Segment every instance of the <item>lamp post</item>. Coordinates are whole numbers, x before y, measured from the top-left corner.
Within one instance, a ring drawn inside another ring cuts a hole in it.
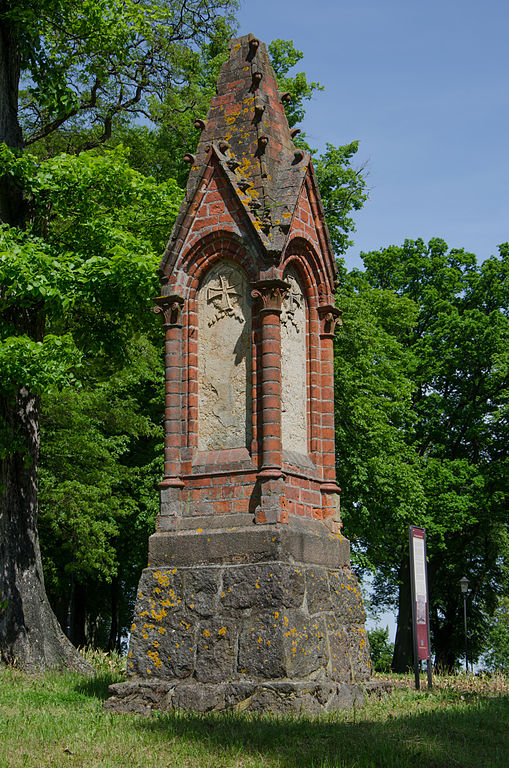
[[[468,656],[467,621],[467,597],[469,581],[464,575],[459,581],[460,586],[463,596],[464,618],[464,628],[465,650],[465,670],[468,675]]]

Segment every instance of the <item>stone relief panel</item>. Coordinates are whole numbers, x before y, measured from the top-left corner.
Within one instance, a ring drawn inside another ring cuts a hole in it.
[[[283,302],[281,317],[282,383],[282,449],[307,455],[307,385],[306,381],[307,367],[306,342],[306,304],[304,294],[296,271],[291,267],[284,276],[285,281],[290,284],[290,288]]]
[[[198,450],[217,450],[244,447],[250,447],[252,406],[251,393],[251,312],[250,288],[245,271],[233,261],[224,260],[212,267],[206,276],[198,295]]]

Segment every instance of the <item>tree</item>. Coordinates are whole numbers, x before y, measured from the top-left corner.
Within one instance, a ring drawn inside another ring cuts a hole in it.
[[[501,598],[494,614],[492,620],[488,635],[488,649],[483,658],[488,669],[495,671],[501,671],[507,673],[509,670],[509,597],[506,596]]]
[[[173,180],[161,186],[131,170],[121,151],[104,154],[61,155],[41,163],[27,154],[18,158],[4,148],[0,161],[0,169],[23,187],[30,216],[24,228],[4,227],[0,233],[0,266],[2,289],[2,344],[0,348],[2,411],[2,534],[1,539],[2,599],[8,601],[0,623],[2,657],[28,668],[51,666],[72,661],[72,650],[65,641],[45,597],[36,526],[37,504],[37,463],[39,444],[38,410],[40,394],[79,377],[86,380],[92,361],[96,377],[102,369],[103,376],[124,358],[128,338],[145,323],[147,300],[156,290],[155,272],[159,254],[166,237],[167,222],[175,217],[182,193]]]
[[[130,624],[139,574],[147,561],[147,540],[154,527],[157,505],[156,487],[162,474],[163,436],[161,405],[164,401],[164,369],[159,319],[154,318],[153,341],[146,335],[137,335],[128,343],[128,363],[110,376],[97,380],[90,375],[79,388],[68,386],[58,393],[45,395],[41,415],[41,444],[39,498],[39,530],[47,593],[58,618],[74,645],[89,645],[119,650]]]
[[[425,526],[428,533],[428,542],[432,640],[438,664],[451,668],[461,653],[462,644],[458,579],[466,572],[474,586],[470,622],[473,629],[471,648],[474,656],[480,654],[487,621],[494,609],[505,566],[500,546],[507,529],[507,426],[509,249],[501,246],[499,254],[478,265],[473,255],[449,247],[437,238],[426,244],[421,239],[363,255],[366,271],[350,276],[362,301],[390,301],[386,320],[380,311],[374,322],[388,330],[393,317],[390,307],[411,300],[416,310],[409,326],[391,331],[400,345],[392,368],[402,376],[407,391],[403,410],[390,412],[398,398],[394,391],[384,394],[384,405],[373,406],[387,413],[381,427],[372,421],[374,440],[365,440],[366,450],[375,452],[380,444],[379,463],[383,466],[377,477],[387,480],[370,498],[358,487],[344,513],[350,528],[363,544],[361,555],[375,571],[376,595],[380,601],[391,601],[398,595],[398,625],[393,666],[399,672],[412,664],[407,532],[409,522]],[[338,416],[339,451],[359,456],[355,448],[346,447],[340,420],[351,423],[344,401]],[[361,369],[357,385],[363,393],[371,381]],[[368,353],[369,366],[385,358],[383,350]],[[390,440],[385,448],[380,437],[388,432],[400,449],[393,451]],[[341,344],[348,343],[348,336],[339,343],[338,369],[343,367]],[[376,483],[367,477],[369,488],[376,489]],[[391,466],[396,467],[392,477],[387,476]]]
[[[389,641],[389,628],[378,627],[372,630],[368,630],[368,635],[370,650],[370,655],[374,671],[385,673],[391,671],[391,662],[394,648],[394,644]]]

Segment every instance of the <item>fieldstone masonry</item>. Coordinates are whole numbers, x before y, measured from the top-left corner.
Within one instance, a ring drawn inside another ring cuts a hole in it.
[[[289,95],[279,93],[265,46],[250,34],[230,42],[230,58],[223,66],[207,120],[195,121],[201,135],[195,155],[187,155],[191,167],[186,196],[160,266],[162,290],[154,311],[162,314],[166,340],[165,473],[160,486],[160,510],[156,531],[149,541],[149,564],[141,576],[130,640],[127,683],[112,686],[107,706],[117,710],[147,712],[153,709],[189,708],[200,711],[229,708],[283,712],[314,712],[352,705],[369,685],[370,665],[361,594],[350,568],[348,540],[342,536],[335,462],[333,382],[333,335],[341,315],[334,302],[337,274],[310,155],[295,146],[282,105]]]

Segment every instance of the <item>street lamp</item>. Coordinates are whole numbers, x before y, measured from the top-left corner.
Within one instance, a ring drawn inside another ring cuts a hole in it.
[[[464,618],[464,628],[465,650],[465,670],[468,675],[468,651],[467,628],[467,609],[466,605],[469,581],[464,575],[459,581],[460,586],[463,596]]]

